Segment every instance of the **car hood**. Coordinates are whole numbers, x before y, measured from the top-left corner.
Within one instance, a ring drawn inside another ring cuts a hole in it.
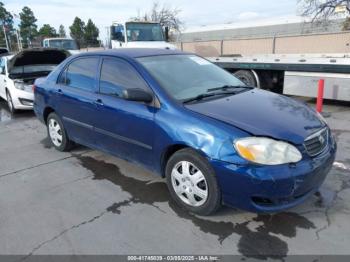
[[[257,89],[253,89],[236,95],[215,100],[186,105],[187,108],[193,111],[227,123],[243,130],[257,136],[263,136],[275,138],[275,139],[288,141],[294,144],[302,144],[306,137],[313,133],[325,125],[311,108],[305,104],[284,96]]]
[[[31,49],[27,49],[20,52],[15,55],[9,60],[8,65],[8,70],[10,73],[13,68],[18,67],[33,65],[58,65],[71,54],[67,51],[62,49],[46,48],[35,48]]]

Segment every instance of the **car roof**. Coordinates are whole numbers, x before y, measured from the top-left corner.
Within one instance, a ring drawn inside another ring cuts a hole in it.
[[[99,55],[120,56],[130,58],[148,57],[151,56],[168,55],[172,55],[191,54],[180,50],[161,49],[157,48],[121,48],[119,49],[112,49],[100,51],[86,52],[78,54],[77,56]]]

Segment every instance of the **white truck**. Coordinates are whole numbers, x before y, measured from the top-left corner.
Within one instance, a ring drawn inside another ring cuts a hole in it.
[[[335,100],[350,101],[350,54],[289,54],[282,55],[272,54],[267,55],[243,56],[234,56],[208,57],[209,60],[230,72],[239,78],[248,85],[270,90],[284,94],[309,97],[317,97],[318,82],[321,78],[325,80],[324,98]]]
[[[79,47],[77,43],[74,39],[66,38],[47,38],[43,40],[42,46],[45,48],[55,48],[62,49],[66,50],[72,54],[76,54],[80,52]]]
[[[108,31],[109,39],[109,47],[113,49],[118,48],[154,48],[177,49],[174,45],[167,43],[167,30],[164,32],[162,27],[158,22],[153,22],[127,21],[122,23],[120,22],[113,22]]]

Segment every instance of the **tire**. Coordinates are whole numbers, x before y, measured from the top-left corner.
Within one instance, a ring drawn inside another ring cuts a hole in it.
[[[72,148],[73,144],[69,139],[66,131],[61,120],[58,116],[58,115],[54,113],[50,113],[48,117],[46,122],[48,135],[49,138],[51,143],[58,151],[65,152],[69,151]]]
[[[17,111],[14,106],[13,103],[11,95],[9,91],[7,91],[6,94],[8,107],[11,114],[15,114]]]
[[[193,213],[200,215],[209,215],[214,213],[221,207],[221,192],[219,188],[214,170],[210,165],[207,159],[198,154],[195,150],[187,148],[178,151],[171,156],[166,165],[166,179],[168,188],[172,197],[179,206]],[[188,170],[189,172],[184,171],[182,170]]]
[[[244,83],[249,86],[253,87],[257,87],[257,81],[254,75],[251,71],[244,70],[240,70],[232,74],[235,76],[239,79]]]

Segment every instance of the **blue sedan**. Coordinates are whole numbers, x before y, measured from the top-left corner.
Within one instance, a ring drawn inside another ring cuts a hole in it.
[[[47,127],[49,137],[54,147],[61,151],[68,151],[75,142],[145,166],[166,179],[170,194],[179,205],[196,214],[205,215],[212,214],[223,204],[255,212],[276,212],[299,204],[316,192],[323,182],[335,159],[336,144],[329,128],[321,115],[302,103],[287,97],[247,86],[228,72],[196,55],[179,51],[154,49],[121,49],[108,51],[82,53],[68,58],[46,78],[37,79],[35,83],[35,94],[34,109],[37,116]]]

